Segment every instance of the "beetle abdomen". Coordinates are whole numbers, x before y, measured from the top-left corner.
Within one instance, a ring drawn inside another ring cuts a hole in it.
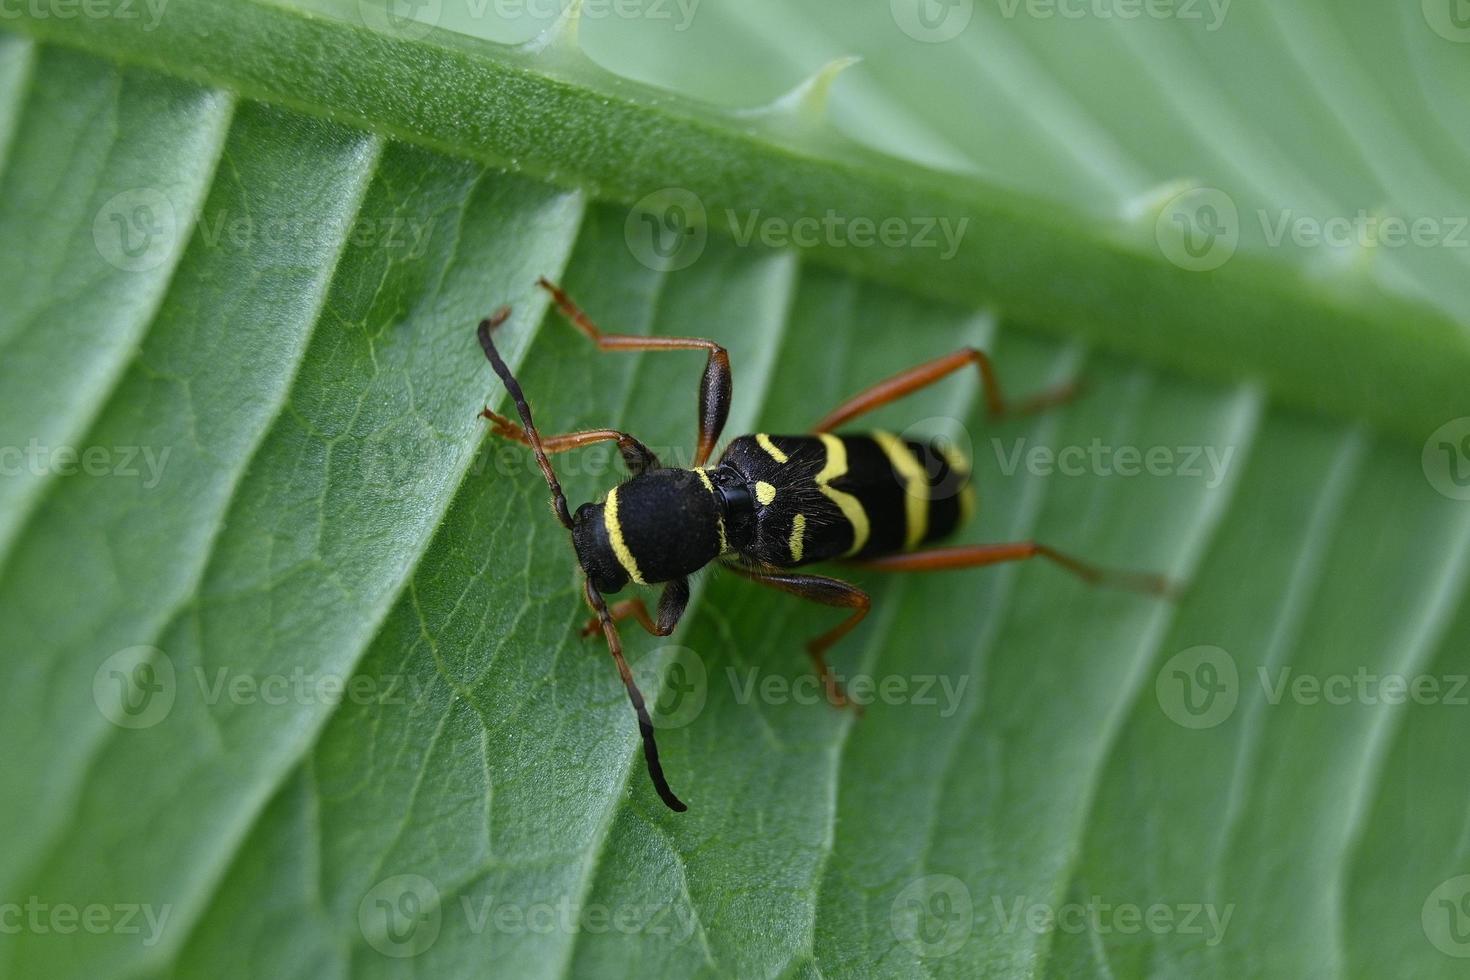
[[[881,431],[868,434],[797,436],[754,435],[733,440],[720,460],[751,480],[757,505],[757,534],[746,552],[753,558],[773,565],[792,566],[843,557],[866,558],[912,549],[950,534],[969,517],[975,503],[968,462],[936,444],[920,444]]]

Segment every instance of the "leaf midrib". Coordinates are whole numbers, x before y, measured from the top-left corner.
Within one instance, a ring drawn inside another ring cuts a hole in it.
[[[1470,344],[1463,325],[1417,301],[1396,296],[1352,273],[1317,281],[1295,266],[1244,253],[1210,274],[1182,274],[1149,244],[1152,228],[1080,213],[975,180],[894,162],[854,144],[837,160],[825,130],[805,142],[749,123],[734,124],[728,114],[617,78],[585,60],[561,56],[537,63],[529,54],[439,31],[422,41],[385,37],[348,23],[256,0],[220,5],[202,0],[175,0],[156,34],[139,34],[127,21],[101,21],[80,30],[70,23],[26,18],[15,23],[26,32],[318,114],[327,114],[449,154],[516,169],[561,184],[581,184],[602,199],[629,203],[659,187],[682,186],[702,198],[710,214],[759,212],[794,222],[818,199],[846,215],[964,215],[975,220],[948,264],[920,249],[811,249],[813,260],[960,304],[998,299],[1008,320],[1032,329],[1083,334],[1100,346],[1196,376],[1231,379],[1258,374],[1280,400],[1345,417],[1369,417],[1379,428],[1418,440],[1450,415],[1470,366]],[[1336,358],[1307,368],[1302,358],[1280,354],[1328,340],[1346,338]],[[1171,331],[1139,327],[1139,317],[1174,319],[1193,325],[1190,345],[1174,344]],[[280,55],[295,46],[327,58],[298,66]],[[1066,267],[1074,288],[1059,288],[1055,267]]]

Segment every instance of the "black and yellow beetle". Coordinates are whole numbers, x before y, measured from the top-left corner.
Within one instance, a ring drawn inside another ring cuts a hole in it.
[[[1009,412],[987,355],[968,347],[893,376],[843,402],[804,436],[748,435],[732,440],[713,465],[707,465],[728,415],[733,385],[728,352],[710,339],[604,334],[555,284],[539,279],[562,313],[603,351],[705,350],[708,357],[699,390],[697,447],[692,468],[663,467],[653,452],[628,433],[606,428],[545,437],[538,433],[521,387],[498,353],[491,334],[510,314],[504,307],[478,325],[479,343],[514,401],[521,423],[484,409],[495,433],[531,447],[551,492],[554,512],[568,530],[584,576],[584,592],[595,617],[584,632],[602,631],[636,712],[649,773],[661,798],[674,811],[686,810],[663,776],[649,713],[622,653],[616,622],[631,616],[653,635],[668,636],[676,627],[689,599],[688,576],[712,562],[762,584],[850,612],[843,622],[809,642],[806,648],[834,706],[849,704],[826,662],[825,652],[868,613],[870,596],[847,581],[791,570],[821,561],[846,560],[868,568],[893,571],[957,569],[1043,556],[1088,581],[1157,594],[1168,592],[1168,583],[1159,576],[1101,570],[1034,541],[927,548],[969,518],[974,498],[968,463],[937,444],[924,445],[884,432],[833,435],[832,429],[973,364],[979,370],[990,417]],[[571,512],[548,456],[607,440],[615,441],[632,477],[611,490],[601,503],[588,503]],[[655,617],[637,597],[609,606],[602,597],[631,585],[663,585]],[[1066,399],[1069,389],[1031,400],[1019,408],[1027,412]]]

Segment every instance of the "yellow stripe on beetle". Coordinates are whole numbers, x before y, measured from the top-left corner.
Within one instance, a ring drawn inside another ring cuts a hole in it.
[[[870,522],[862,503],[854,496],[830,486],[830,481],[840,478],[848,472],[848,463],[845,445],[840,438],[829,433],[820,433],[819,437],[823,443],[826,453],[823,469],[814,478],[821,492],[837,505],[852,528],[854,542],[845,556],[854,555],[864,547],[870,535]]]
[[[968,523],[973,517],[976,507],[976,493],[969,461],[957,448],[951,445],[942,445],[940,448],[954,475],[965,482],[959,494],[959,521],[961,525]]]
[[[922,464],[904,441],[891,433],[876,430],[872,435],[904,482],[906,510],[906,549],[912,550],[922,541],[927,531],[930,497],[928,476]]]
[[[758,444],[779,464],[785,464],[789,458],[787,454],[774,444],[767,433],[758,433],[755,438]]]
[[[637,565],[635,558],[625,542],[618,516],[617,487],[608,492],[604,505],[604,523],[614,554],[633,582],[639,584],[646,584]]]
[[[775,500],[777,493],[776,488],[771,484],[764,481],[757,481],[755,488],[755,494],[757,499],[761,506],[768,506]]]
[[[721,555],[729,553],[729,549],[724,521],[719,512],[719,502],[717,499],[717,511],[716,516]],[[697,468],[696,472],[707,490],[712,496],[716,496],[716,492],[705,468]]]
[[[805,518],[803,514],[799,513],[794,516],[792,530],[789,543],[789,549],[792,563],[796,564],[802,560],[804,551],[804,544]]]

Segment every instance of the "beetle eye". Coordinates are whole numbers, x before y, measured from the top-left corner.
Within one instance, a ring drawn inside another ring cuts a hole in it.
[[[594,504],[587,502],[578,507],[573,516],[575,522],[580,523],[587,521],[594,508]]]

